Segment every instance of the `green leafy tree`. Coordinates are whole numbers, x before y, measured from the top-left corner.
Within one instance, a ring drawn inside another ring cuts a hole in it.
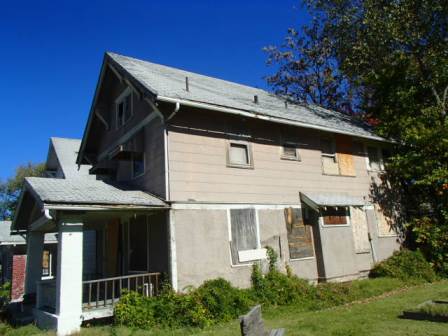
[[[0,219],[5,220],[13,218],[14,214],[20,195],[24,181],[25,177],[40,177],[44,176],[45,170],[45,163],[34,164],[30,162],[24,165],[21,165],[17,168],[14,176],[10,178],[5,182],[0,181]]]
[[[336,60],[333,64],[346,80],[344,89],[356,94],[352,96],[367,119],[376,125],[376,131],[381,135],[392,138],[396,141],[396,151],[387,162],[388,175],[384,178],[389,182],[384,186],[375,188],[377,198],[388,198],[380,193],[393,192],[398,195],[404,210],[400,213],[402,222],[406,222],[408,229],[408,242],[418,245],[439,271],[448,273],[448,123],[447,119],[448,99],[448,2],[444,0],[306,0],[305,4],[312,16],[318,18],[321,30],[330,42],[331,50],[328,54]]]

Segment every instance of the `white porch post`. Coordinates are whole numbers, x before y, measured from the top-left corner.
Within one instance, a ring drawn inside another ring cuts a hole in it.
[[[58,336],[66,336],[80,331],[82,308],[82,293],[83,251],[83,224],[80,220],[64,219],[59,225],[57,277],[56,284],[56,299],[57,333]]]
[[[44,232],[30,231],[27,235],[27,261],[26,265],[25,286],[25,294],[35,294],[37,289],[36,288],[37,281],[41,280],[42,274],[42,260],[43,256],[44,236]]]

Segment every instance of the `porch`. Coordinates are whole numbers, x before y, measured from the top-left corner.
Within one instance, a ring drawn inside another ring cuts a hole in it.
[[[25,285],[26,302],[34,305],[33,314],[38,326],[45,329],[57,329],[58,336],[63,336],[78,332],[83,321],[112,316],[114,307],[125,291],[137,291],[147,296],[158,295],[163,282],[168,280],[169,269],[170,243],[168,220],[168,206],[162,201],[149,194],[139,191],[121,190],[102,181],[74,181],[51,179],[28,178],[30,193],[26,188],[19,205],[19,209],[14,225],[19,229],[27,229],[27,252],[28,258]],[[56,232],[58,242],[57,263],[53,279],[43,280],[41,276],[42,272],[43,235],[50,232]],[[68,205],[66,197],[71,198]],[[66,202],[61,203],[61,196]]]

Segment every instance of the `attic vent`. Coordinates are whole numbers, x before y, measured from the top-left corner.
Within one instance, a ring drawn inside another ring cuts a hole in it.
[[[189,79],[190,78],[186,77],[185,78],[186,91],[189,92]]]
[[[259,103],[258,96],[256,95],[254,95],[254,103],[257,104]]]

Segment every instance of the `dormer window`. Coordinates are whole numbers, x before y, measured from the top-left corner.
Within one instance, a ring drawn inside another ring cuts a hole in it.
[[[132,116],[133,115],[132,102],[132,92],[130,88],[128,88],[116,99],[115,103],[116,107],[116,128],[118,129],[124,126],[127,122]]]

